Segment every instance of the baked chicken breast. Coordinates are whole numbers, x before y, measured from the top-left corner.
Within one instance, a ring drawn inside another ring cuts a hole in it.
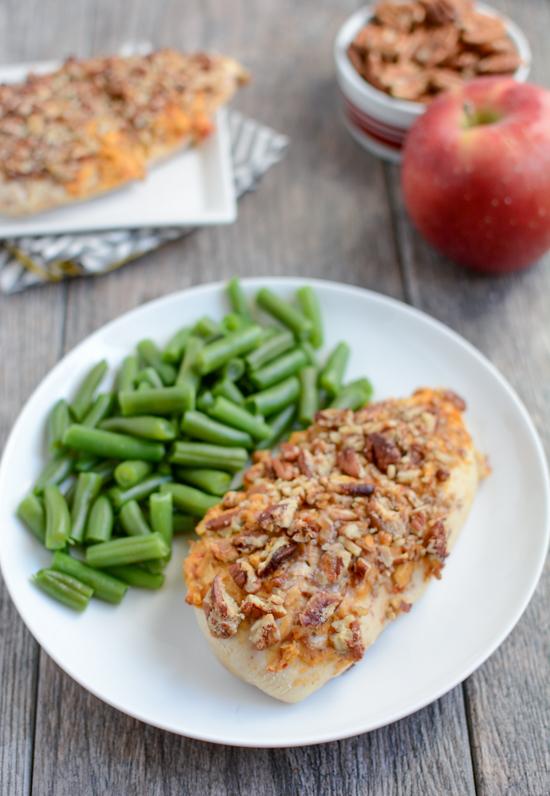
[[[193,542],[184,566],[188,603],[195,607],[198,623],[220,661],[237,676],[281,701],[297,703],[357,662],[389,622],[412,607],[433,577],[440,578],[446,559],[465,520],[484,469],[463,420],[464,401],[450,391],[419,389],[409,398],[382,401],[355,412],[338,409],[321,410],[311,428],[297,432],[275,452],[258,452],[245,477],[244,490],[228,492],[219,505],[212,508],[197,527],[200,540]]]

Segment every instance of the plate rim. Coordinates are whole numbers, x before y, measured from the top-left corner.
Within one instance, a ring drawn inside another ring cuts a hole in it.
[[[180,736],[211,743],[241,748],[289,748],[315,745],[349,738],[387,726],[420,710],[443,696],[465,680],[493,654],[516,626],[532,598],[541,577],[550,542],[550,477],[545,451],[538,431],[525,405],[513,387],[483,353],[461,335],[442,322],[423,311],[398,299],[361,286],[317,278],[304,278],[293,276],[263,276],[241,278],[244,289],[272,285],[295,287],[306,283],[350,295],[362,294],[369,300],[391,307],[436,330],[460,346],[490,372],[510,398],[523,419],[537,458],[544,487],[543,503],[545,512],[543,540],[536,565],[536,573],[504,628],[482,652],[474,656],[460,674],[425,698],[421,698],[414,706],[396,710],[383,720],[370,724],[366,722],[357,724],[345,731],[334,734],[324,731],[315,735],[309,734],[306,740],[276,741],[267,737],[261,740],[228,740],[221,735],[181,730],[122,707],[82,681],[77,673],[68,670],[42,639],[42,633],[28,624],[10,587],[3,568],[3,557],[0,550],[0,570],[8,593],[22,621],[37,643],[62,670],[89,693],[111,707],[141,722]],[[49,380],[53,380],[68,358],[76,355],[81,349],[111,330],[116,324],[130,319],[144,310],[181,300],[182,296],[195,295],[222,290],[226,283],[226,279],[187,287],[164,295],[126,311],[89,334],[61,358],[43,377],[25,401],[14,422],[5,444],[0,461],[0,496],[4,488],[6,464],[10,457],[22,416],[28,404]]]

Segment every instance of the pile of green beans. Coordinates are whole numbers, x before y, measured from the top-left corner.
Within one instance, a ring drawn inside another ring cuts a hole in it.
[[[74,396],[58,400],[47,418],[46,441],[50,458],[16,511],[21,521],[53,555],[52,564],[33,575],[35,585],[73,610],[83,611],[92,597],[119,604],[129,587],[155,589],[162,587],[174,535],[193,532],[196,523],[231,488],[237,473],[246,466],[253,451],[274,447],[294,429],[311,425],[319,409],[329,406],[355,410],[369,402],[373,389],[366,378],[343,382],[351,350],[341,341],[319,366],[316,351],[324,345],[322,314],[316,293],[307,285],[298,289],[293,303],[264,287],[256,295],[257,308],[270,317],[270,324],[259,318],[236,277],[226,285],[230,311],[220,320],[205,316],[176,330],[163,348],[150,338],[138,341],[135,351],[126,355],[113,379],[113,388],[100,390],[109,371],[106,360],[95,364],[84,376]]]

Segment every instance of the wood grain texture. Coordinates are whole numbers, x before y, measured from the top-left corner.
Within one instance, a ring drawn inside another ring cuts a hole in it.
[[[491,279],[469,273],[439,256],[411,230],[400,200],[397,169],[388,169],[391,197],[394,208],[405,287],[410,301],[460,332],[483,352],[508,378],[528,408],[542,436],[547,452],[550,448],[550,435],[547,422],[550,400],[550,334],[546,318],[550,283],[550,254],[533,268],[523,273],[499,279]],[[550,756],[548,743],[550,728],[550,623],[547,615],[550,593],[550,569],[548,565],[535,595],[518,625],[500,648],[464,685],[473,752],[476,784],[478,794],[531,794],[539,796],[550,792]],[[528,35],[533,53],[532,80],[544,85],[550,85],[550,61],[547,44],[550,27],[550,4],[544,0],[519,3],[509,0],[494,0],[492,4],[512,16]]]

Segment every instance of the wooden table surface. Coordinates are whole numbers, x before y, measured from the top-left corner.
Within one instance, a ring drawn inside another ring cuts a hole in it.
[[[234,274],[320,276],[371,288],[418,306],[464,335],[498,366],[526,403],[547,445],[550,441],[547,420],[550,410],[550,328],[548,317],[550,258],[523,274],[499,280],[473,276],[441,259],[412,231],[401,207],[397,170],[362,152],[342,128],[336,114],[336,93],[331,47],[337,28],[359,3],[350,0],[261,0],[123,0],[20,0],[0,5],[0,59],[11,62],[114,51],[125,41],[148,39],[156,45],[217,49],[234,55],[250,67],[255,80],[238,98],[236,106],[290,136],[292,142],[285,160],[266,176],[256,193],[242,200],[237,224],[200,231],[104,278],[68,281],[0,299],[0,445],[4,440],[24,400],[59,358],[92,331],[132,307],[172,291]],[[549,794],[548,724],[550,712],[548,606],[550,578],[545,578],[520,622],[498,651],[467,681],[430,706],[393,725],[356,738],[310,748],[283,750],[244,750],[196,742],[148,727],[99,702],[64,674],[35,643],[18,616],[4,588],[0,585],[0,794],[90,795],[95,794],[378,794]],[[550,3],[546,0],[494,0],[494,5],[511,13],[530,38],[534,57],[532,78],[550,85]]]

